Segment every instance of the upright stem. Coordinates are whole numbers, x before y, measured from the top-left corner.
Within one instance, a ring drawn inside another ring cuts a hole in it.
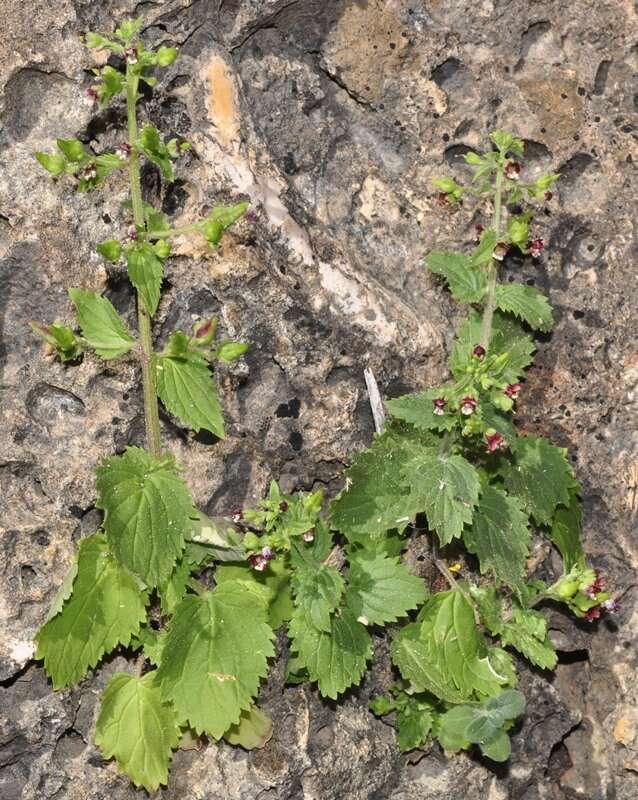
[[[159,413],[156,386],[155,368],[151,328],[151,317],[146,308],[143,300],[138,291],[137,298],[139,336],[141,347],[141,363],[143,387],[145,423],[148,450],[155,457],[160,457],[161,451]],[[138,136],[136,109],[139,77],[127,67],[127,100],[128,142],[131,149],[129,159],[131,197],[134,223],[145,228],[145,216],[141,190],[139,157],[136,148]]]
[[[480,344],[487,352],[491,337],[493,317],[496,306],[496,289],[498,274],[498,261],[492,257],[488,274],[488,287],[481,328]],[[502,202],[502,192],[504,173],[504,156],[500,157],[498,165],[495,186],[494,209],[492,223],[492,227],[496,232],[498,241],[501,232]]]

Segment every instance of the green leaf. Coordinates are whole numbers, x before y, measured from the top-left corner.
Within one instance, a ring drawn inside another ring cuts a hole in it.
[[[250,709],[243,711],[239,723],[230,727],[224,735],[224,739],[234,746],[240,746],[246,750],[259,749],[263,748],[272,736],[273,728],[273,721],[254,705]]]
[[[574,488],[570,490],[567,507],[559,506],[552,521],[549,537],[556,546],[561,554],[563,560],[565,573],[569,573],[574,566],[585,567],[586,563],[585,555],[581,538],[582,518],[582,510],[578,490]]]
[[[529,238],[529,221],[533,215],[530,211],[524,214],[517,216],[511,218],[508,223],[508,235],[511,242],[525,252]]]
[[[334,699],[348,688],[359,683],[365,671],[367,662],[372,657],[372,642],[366,627],[357,621],[353,613],[346,608],[340,614],[331,616],[330,631],[321,631],[314,627],[308,625],[306,615],[298,611],[294,614],[289,627],[292,650],[298,654],[298,663],[307,669],[310,679],[317,682],[321,695]]]
[[[82,162],[86,156],[83,143],[76,139],[57,139],[56,143],[59,149],[68,161],[73,163]]]
[[[136,634],[146,616],[147,594],[141,591],[135,578],[119,565],[110,553],[104,536],[99,532],[81,541],[78,555],[77,572],[70,597],[65,600],[61,611],[49,619],[36,635],[37,647],[36,658],[44,660],[46,670],[53,683],[54,689],[68,687],[84,676],[89,668],[93,668],[103,656],[119,644],[128,645],[132,635]]]
[[[441,415],[434,414],[434,400],[445,396],[445,387],[437,387],[418,394],[408,395],[386,401],[385,405],[391,415],[396,418],[404,421],[424,430],[447,431],[451,430],[459,424],[456,414],[445,413]]]
[[[253,593],[246,591],[242,583],[230,581],[217,586],[216,590],[203,596],[188,595],[177,608],[170,627],[158,676],[164,698],[173,702],[181,721],[186,720],[198,734],[205,732],[218,739],[233,725],[239,723],[242,711],[249,709],[267,670],[267,659],[274,655],[272,631],[266,622],[266,608]]]
[[[83,349],[81,341],[76,336],[70,327],[53,323],[47,325],[30,320],[29,324],[33,331],[39,336],[48,344],[55,349],[62,362],[72,361],[78,358],[81,354]]]
[[[76,309],[79,324],[88,343],[98,355],[105,359],[110,359],[118,357],[130,351],[135,346],[135,339],[127,329],[118,313],[108,299],[90,291],[73,288],[69,290],[69,295]]]
[[[172,572],[167,579],[160,581],[157,587],[157,592],[159,596],[161,610],[164,615],[172,615],[186,593],[187,583],[191,572],[192,566],[186,558],[177,562]]]
[[[392,699],[384,695],[378,695],[369,702],[369,707],[373,714],[377,716],[384,716],[390,713],[396,709],[396,702]]]
[[[90,49],[101,48],[106,48],[118,53],[123,53],[124,49],[122,46],[99,34],[88,31],[84,38],[85,45]]]
[[[136,18],[124,21],[115,31],[115,35],[128,47],[132,41],[142,28],[143,24],[143,17],[140,16]]]
[[[245,202],[241,202],[232,206],[216,206],[204,221],[202,228],[202,232],[207,241],[213,246],[217,246],[221,238],[222,233],[248,211],[249,204]]]
[[[377,436],[368,450],[356,455],[351,466],[346,472],[346,488],[331,505],[331,521],[333,526],[344,534],[350,542],[358,540],[364,542],[371,538],[383,536],[387,530],[398,528],[401,532],[422,508],[418,498],[413,496],[410,482],[402,474],[402,468],[412,457],[415,447],[420,451],[419,439],[405,434],[389,426],[383,435]]]
[[[317,630],[330,632],[331,628],[331,616],[338,606],[344,590],[344,580],[338,571],[333,567],[323,564],[317,567],[305,566],[296,569],[292,577],[292,586],[295,605],[301,615],[305,616],[308,625],[314,626]]]
[[[524,152],[524,144],[523,140],[513,136],[513,134],[498,130],[490,133],[490,138],[497,147],[502,155],[505,155],[509,152],[518,156],[522,156]]]
[[[150,586],[156,586],[169,577],[177,560],[184,550],[184,536],[191,526],[190,518],[196,513],[188,490],[179,474],[171,456],[155,458],[140,448],[128,447],[124,454],[104,459],[97,469],[97,507],[105,511],[104,527],[113,552],[121,563],[137,574]]]
[[[65,601],[69,599],[72,593],[74,584],[78,571],[78,560],[76,555],[76,557],[66,574],[62,584],[57,591],[46,618],[46,622],[48,622],[62,611]]]
[[[115,757],[121,771],[128,775],[136,786],[143,787],[150,792],[167,783],[172,749],[177,746],[180,736],[178,721],[173,707],[162,700],[159,686],[155,683],[156,673],[152,672],[141,678],[124,673],[116,673],[109,682],[103,694],[98,719],[96,725],[95,741],[106,759]]]
[[[498,236],[496,231],[491,228],[487,228],[481,235],[480,242],[473,252],[470,261],[472,267],[478,268],[491,263],[492,259],[492,254],[498,241]]]
[[[98,244],[96,247],[97,252],[110,262],[115,263],[119,260],[121,253],[121,246],[119,241],[115,240],[107,240]]]
[[[197,509],[195,518],[190,520],[191,525],[190,530],[186,533],[186,537],[189,541],[205,545],[212,558],[223,562],[244,560],[246,556],[246,551],[239,536],[230,519],[222,517],[211,518]]]
[[[164,178],[171,183],[174,179],[173,169],[168,150],[162,141],[158,129],[152,125],[146,125],[140,133],[139,140],[139,145],[148,159],[158,166]]]
[[[514,314],[533,328],[545,332],[551,331],[553,324],[552,310],[548,300],[543,294],[533,287],[522,284],[513,283],[509,284],[498,284],[496,288],[496,299],[497,307],[503,311]]]
[[[505,731],[499,729],[491,740],[479,744],[482,754],[492,760],[501,763],[505,761],[509,758],[511,750],[510,739]]]
[[[575,484],[571,468],[565,456],[564,450],[553,445],[543,437],[527,436],[517,439],[512,445],[513,463],[506,462],[501,470],[507,490],[519,498],[525,511],[532,516],[539,525],[550,525],[558,505],[568,506],[570,501],[569,489]]]
[[[426,256],[425,262],[432,272],[445,278],[448,283],[450,291],[455,299],[461,302],[470,303],[479,302],[484,296],[487,290],[487,276],[484,272],[475,268],[469,258],[462,254],[450,252],[433,252]]]
[[[366,625],[381,625],[395,621],[424,602],[427,594],[422,580],[410,573],[405,565],[397,558],[391,558],[381,554],[372,554],[362,551],[351,559],[346,596],[347,604],[359,621]]]
[[[501,489],[487,485],[483,490],[478,506],[475,510],[471,527],[465,529],[463,536],[465,544],[470,552],[478,556],[482,573],[492,570],[498,580],[515,590],[519,591],[526,575],[526,562],[529,552],[530,532],[528,526],[528,515],[522,510],[519,499],[508,495]]]
[[[494,315],[492,333],[489,348],[489,356],[501,357],[497,369],[492,369],[491,374],[505,383],[516,383],[522,376],[526,367],[531,363],[535,346],[531,337],[525,332],[517,321],[501,314],[497,311]],[[451,369],[455,377],[459,380],[466,376],[469,367],[474,363],[472,351],[480,339],[481,325],[481,315],[471,310],[469,319],[459,329],[451,360]]]
[[[36,159],[52,176],[56,177],[65,172],[66,165],[66,161],[63,156],[55,154],[49,154],[41,152],[36,152],[34,155]]]
[[[267,569],[263,572],[257,572],[247,565],[220,565],[215,572],[215,579],[218,585],[228,581],[243,583],[249,587],[256,586],[262,591],[268,605],[268,621],[273,630],[278,630],[284,622],[290,620],[294,611],[290,585],[290,571],[287,566],[284,559],[277,558],[270,562]]]
[[[107,106],[112,98],[124,90],[125,82],[125,76],[117,70],[107,64],[102,70],[100,74],[102,79],[101,83],[97,87],[100,108],[103,109]]]
[[[476,626],[473,609],[469,602],[460,591],[448,591],[439,593],[430,598],[419,614],[419,622],[404,627],[392,642],[392,659],[404,678],[409,681],[416,692],[427,691],[447,702],[457,703],[471,698],[475,695],[495,695],[507,681],[506,676],[497,672],[490,660],[487,645]]]
[[[398,711],[396,717],[397,740],[401,750],[406,752],[421,746],[425,743],[432,728],[434,718],[431,710],[427,708],[420,709],[409,704],[406,708]]]
[[[142,647],[144,658],[156,667],[160,664],[167,633],[165,630],[156,630],[152,628],[147,624],[143,624],[136,636],[132,638],[130,645],[133,650],[138,650]]]
[[[157,62],[158,66],[163,67],[168,67],[175,61],[178,52],[176,48],[172,47],[160,46],[156,52]]]
[[[156,361],[158,395],[168,411],[197,433],[202,427],[221,439],[225,435],[223,417],[215,382],[204,357],[197,352],[191,351],[184,358],[159,356]]]
[[[463,456],[439,454],[435,449],[424,449],[404,467],[404,472],[412,477],[413,491],[421,499],[420,508],[425,510],[429,527],[437,532],[440,542],[444,545],[461,536],[464,525],[472,522],[473,508],[478,502],[480,483],[477,471]]]
[[[229,364],[235,361],[243,355],[248,350],[249,345],[245,343],[236,341],[224,341],[217,347],[216,357],[225,363]]]
[[[554,669],[557,662],[557,656],[554,648],[547,634],[547,623],[544,617],[540,612],[515,606],[512,611],[512,619],[503,625],[500,631],[502,645],[513,647],[532,663],[543,669]]]
[[[132,284],[140,292],[149,315],[154,315],[159,304],[161,287],[164,270],[164,264],[152,246],[147,243],[139,243],[128,248],[126,252],[128,274]]]

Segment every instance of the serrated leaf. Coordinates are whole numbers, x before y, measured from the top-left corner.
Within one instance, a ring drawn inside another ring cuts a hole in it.
[[[71,596],[65,601],[61,611],[47,621],[36,636],[37,646],[36,658],[44,660],[46,670],[53,683],[54,690],[69,686],[84,676],[89,668],[93,668],[103,656],[119,644],[127,645],[146,616],[147,594],[141,591],[135,578],[119,565],[110,553],[104,535],[97,533],[81,541],[78,556],[78,569]]]
[[[472,522],[473,508],[478,502],[480,483],[477,471],[462,455],[443,455],[432,449],[424,449],[404,467],[404,473],[412,477],[413,492],[421,501],[419,510],[425,510],[429,527],[437,532],[440,542],[444,545],[461,536],[464,525]]]
[[[438,415],[434,413],[434,400],[445,396],[445,387],[437,387],[418,394],[408,395],[386,401],[385,405],[391,415],[395,418],[411,424],[418,428],[426,430],[447,431],[451,430],[458,425],[458,419],[456,415],[448,413]]]
[[[224,739],[234,746],[240,746],[247,750],[260,749],[264,747],[272,736],[273,728],[273,721],[257,707],[253,705],[250,709],[243,711],[239,723],[232,726],[224,735]]]
[[[291,638],[291,648],[298,654],[297,667],[302,666],[306,668],[311,680],[317,682],[321,696],[335,699],[348,688],[359,683],[365,671],[367,662],[372,657],[372,642],[368,632],[349,610],[345,608],[340,615],[332,615],[330,631],[321,631],[308,625],[305,615],[301,613],[295,613],[289,627],[289,634]]]
[[[472,606],[459,590],[437,593],[428,601],[419,614],[419,622],[406,626],[395,638],[392,644],[392,658],[404,678],[410,681],[415,691],[427,691],[447,702],[457,703],[478,696],[488,696],[496,694],[507,681],[506,676],[499,674],[491,663],[486,642],[477,629]]]
[[[557,656],[554,648],[547,634],[547,622],[541,613],[533,610],[515,607],[512,611],[512,619],[503,625],[500,631],[502,645],[513,647],[532,663],[543,669],[554,669],[557,662]]]
[[[504,383],[516,383],[522,376],[526,367],[531,363],[535,346],[531,336],[524,331],[521,324],[497,311],[494,316],[489,351],[489,356],[498,356],[507,353],[508,357],[493,375]],[[459,381],[465,377],[468,369],[473,363],[473,349],[480,340],[481,328],[481,315],[472,310],[469,317],[459,329],[450,362],[452,372]]]
[[[184,535],[190,526],[190,519],[195,513],[191,497],[170,456],[155,458],[140,448],[128,447],[124,454],[104,459],[97,469],[97,507],[105,511],[104,525],[110,546],[120,562],[143,579],[147,585],[154,587],[169,577],[177,560],[184,550]]]
[[[426,708],[420,709],[409,704],[406,708],[397,712],[396,719],[397,739],[400,749],[405,752],[421,746],[425,743],[432,728],[434,719],[432,711]]]
[[[115,263],[119,260],[121,253],[121,246],[119,241],[111,239],[112,240],[107,240],[96,245],[97,252],[110,262]]]
[[[397,528],[401,532],[422,508],[418,497],[413,496],[410,481],[403,475],[402,468],[414,454],[415,446],[419,452],[421,440],[389,427],[384,434],[376,437],[370,449],[354,456],[352,465],[346,472],[346,489],[331,505],[331,520],[333,527],[342,532],[351,541],[366,541],[370,538],[380,537],[388,530]]]
[[[173,168],[166,145],[162,141],[159,132],[155,126],[151,125],[146,125],[140,133],[139,140],[139,145],[148,159],[158,166],[164,178],[171,183],[174,179]]]
[[[571,468],[562,450],[541,437],[527,436],[518,439],[512,444],[513,462],[504,464],[501,471],[507,490],[519,498],[525,511],[532,516],[539,525],[550,525],[558,505],[568,506],[570,498],[569,491],[574,482]]]
[[[76,556],[56,594],[50,608],[46,618],[46,623],[54,617],[58,615],[62,610],[65,602],[71,596],[73,589],[73,585],[78,572],[78,560]]]
[[[460,302],[472,303],[481,301],[487,292],[487,277],[486,273],[475,267],[469,258],[462,254],[450,252],[431,252],[425,259],[427,266],[432,272],[445,278],[453,297]]]
[[[151,317],[156,312],[159,302],[164,269],[163,263],[152,246],[146,243],[141,243],[129,247],[126,252],[128,274],[131,282],[143,298],[145,307]]]
[[[471,265],[475,268],[481,267],[487,264],[491,263],[494,249],[498,241],[498,235],[494,229],[488,228],[481,233],[481,238],[479,243],[473,252],[470,261]]]
[[[191,526],[185,537],[190,541],[205,546],[213,559],[224,562],[245,560],[246,556],[246,551],[231,519],[223,517],[210,517],[197,509],[196,515],[191,521]]]
[[[121,318],[108,299],[90,291],[73,288],[69,290],[69,295],[76,309],[79,324],[88,343],[98,355],[105,359],[111,359],[122,355],[131,350],[135,344],[135,340],[125,326]]]
[[[518,499],[508,495],[501,489],[487,485],[483,490],[478,505],[475,509],[471,527],[465,529],[463,536],[465,544],[470,552],[478,556],[482,574],[492,569],[497,579],[515,590],[519,590],[526,573],[526,562],[529,552],[530,532],[528,526],[528,515],[524,513]]]
[[[76,139],[57,139],[56,143],[59,149],[68,161],[74,163],[82,161],[86,155],[83,143]]]
[[[105,758],[115,758],[121,771],[128,775],[136,786],[143,787],[148,791],[154,791],[167,782],[172,749],[177,746],[180,736],[178,723],[175,712],[171,705],[162,700],[159,686],[155,683],[156,673],[152,672],[140,678],[124,673],[117,673],[112,677],[103,694],[99,715],[96,725],[95,740]]]
[[[221,438],[225,436],[223,417],[215,383],[206,361],[200,354],[191,351],[184,357],[159,356],[156,360],[158,395],[168,411],[197,433],[202,428]]]
[[[381,625],[395,621],[424,602],[427,594],[422,580],[410,573],[405,565],[397,558],[386,557],[382,554],[368,554],[364,550],[351,559],[346,596],[346,603],[356,617],[366,625]]]
[[[172,615],[186,593],[187,586],[191,571],[191,565],[185,558],[177,562],[173,570],[167,579],[160,581],[157,587],[157,592],[160,599],[160,605],[162,613],[166,615]]]
[[[496,297],[497,307],[502,311],[511,313],[523,320],[534,329],[546,332],[552,331],[553,323],[553,316],[551,307],[546,297],[534,287],[516,283],[496,285]]]
[[[267,674],[267,659],[274,655],[273,632],[266,622],[266,607],[239,582],[229,581],[203,596],[188,595],[177,608],[170,627],[158,675],[164,699],[172,701],[181,721],[186,720],[198,734],[205,732],[218,739],[232,726],[239,723],[242,711],[249,709],[258,690],[260,681]]]
[[[292,587],[297,613],[305,617],[307,624],[316,628],[320,631],[330,631],[332,627],[331,616],[338,606],[344,591],[345,584],[342,575],[333,567],[323,564],[317,567],[308,565],[296,569],[292,577]]]
[[[167,634],[166,630],[156,630],[147,624],[143,624],[140,628],[139,632],[132,638],[130,645],[133,650],[137,650],[142,647],[144,658],[156,667],[160,665],[163,650]]]
[[[218,585],[228,581],[235,581],[244,583],[248,585],[255,584],[264,592],[268,608],[269,625],[277,631],[284,621],[290,620],[294,611],[290,585],[290,571],[286,565],[284,559],[275,559],[269,562],[268,567],[264,572],[257,572],[247,565],[220,565],[215,572],[215,578]]]
[[[549,537],[556,546],[561,554],[563,560],[565,573],[569,573],[574,566],[580,566],[585,567],[585,555],[581,538],[582,518],[582,510],[577,488],[569,491],[569,502],[567,507],[558,506],[552,522]]]

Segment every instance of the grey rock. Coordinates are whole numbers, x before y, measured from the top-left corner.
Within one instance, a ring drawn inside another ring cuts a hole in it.
[[[219,314],[222,333],[251,342],[247,358],[219,375],[230,436],[219,444],[191,435],[163,417],[163,434],[186,472],[199,506],[218,514],[259,497],[273,476],[288,490],[322,485],[332,494],[341,488],[343,465],[371,440],[373,429],[362,370],[370,365],[385,397],[428,386],[444,377],[454,326],[462,313],[422,269],[422,251],[469,240],[477,219],[468,205],[451,214],[435,204],[430,179],[450,170],[463,174],[462,152],[482,147],[494,127],[511,128],[527,141],[529,176],[551,168],[564,174],[553,199],[534,224],[548,246],[540,263],[508,260],[504,271],[547,290],[557,311],[557,329],[541,341],[519,411],[520,425],[568,447],[584,490],[586,550],[622,598],[619,617],[591,626],[552,616],[552,631],[562,656],[555,679],[521,669],[529,710],[514,740],[514,756],[505,768],[462,755],[448,758],[435,747],[407,758],[398,752],[391,729],[365,710],[371,693],[390,681],[386,644],[378,641],[379,659],[363,686],[337,705],[322,702],[313,688],[285,687],[277,669],[263,690],[263,707],[275,720],[275,734],[264,750],[247,754],[222,744],[175,754],[170,785],[157,796],[184,800],[415,799],[445,797],[631,799],[638,794],[636,607],[638,444],[638,351],[636,347],[636,110],[638,57],[631,33],[636,24],[635,4],[505,0],[431,2],[364,0],[161,0],[156,3],[4,0],[0,65],[0,285],[2,420],[0,476],[2,514],[0,606],[0,797],[8,799],[134,798],[139,795],[90,742],[98,694],[112,672],[128,665],[119,653],[72,691],[53,693],[33,656],[32,639],[72,559],[76,540],[98,526],[92,471],[98,459],[142,438],[140,375],[132,359],[105,365],[91,356],[67,367],[45,357],[27,326],[28,319],[72,321],[66,290],[73,285],[104,291],[132,323],[135,300],[121,273],[94,256],[94,245],[117,231],[127,187],[117,180],[88,198],[49,180],[31,157],[58,137],[78,135],[98,151],[120,141],[124,108],[96,114],[81,102],[91,62],[79,39],[85,29],[111,30],[111,13],[146,13],[150,43],[178,43],[182,54],[142,105],[142,114],[165,130],[193,140],[195,153],[182,160],[174,186],[161,188],[153,169],[144,172],[144,193],[181,225],[217,202],[247,196],[258,213],[254,224],[243,220],[213,255],[194,240],[180,246],[170,262],[167,287],[154,329],[159,340],[201,315]]]

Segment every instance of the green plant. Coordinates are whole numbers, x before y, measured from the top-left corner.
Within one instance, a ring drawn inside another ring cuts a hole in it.
[[[441,386],[386,402],[392,421],[367,451],[356,456],[348,474],[346,490],[332,504],[331,520],[352,546],[384,548],[388,533],[417,535],[413,522],[424,513],[432,540],[433,560],[450,585],[447,590],[430,595],[416,618],[393,637],[392,658],[401,678],[389,695],[374,699],[371,710],[380,715],[394,712],[400,745],[406,750],[419,745],[431,734],[449,751],[478,745],[489,758],[502,762],[510,755],[507,731],[524,708],[523,696],[514,690],[517,676],[509,649],[515,650],[540,669],[553,669],[557,656],[548,637],[545,617],[533,607],[547,599],[565,603],[577,616],[592,620],[616,605],[604,588],[604,578],[587,567],[581,541],[580,489],[563,449],[536,435],[519,435],[511,416],[535,347],[527,328],[549,333],[554,322],[548,299],[531,285],[498,281],[499,265],[511,247],[537,258],[544,243],[529,236],[533,210],[511,214],[505,225],[504,210],[526,200],[548,200],[558,175],[545,175],[528,185],[520,181],[523,141],[499,130],[490,136],[495,148],[483,154],[471,152],[464,158],[475,172],[468,188],[447,177],[435,181],[442,205],[458,203],[464,196],[491,199],[493,211],[490,227],[477,226],[479,239],[472,253],[432,252],[425,258],[428,269],[445,280],[455,300],[472,305],[469,317],[460,327],[450,360],[452,380]],[[533,534],[548,538],[560,550],[564,573],[551,585],[527,577],[527,560]],[[482,579],[471,578],[469,559],[465,580],[454,574],[437,552],[436,541],[443,548],[460,540],[477,560]]]
[[[158,400],[184,425],[223,436],[222,414],[210,368],[215,359],[232,362],[247,346],[230,340],[215,345],[216,320],[201,320],[190,334],[174,331],[161,353],[153,350],[150,324],[159,304],[165,263],[173,236],[199,231],[214,246],[248,205],[216,206],[202,222],[172,229],[165,216],[141,199],[140,158],[147,158],[171,181],[174,159],[187,150],[186,142],[164,141],[154,126],[137,127],[138,82],[155,83],[148,69],[167,66],[177,57],[173,47],[147,51],[138,38],[141,19],[122,24],[110,38],[88,33],[88,47],[106,48],[124,60],[125,72],[106,65],[88,94],[103,107],[122,94],[126,97],[128,139],[113,154],[93,155],[76,139],[57,141],[59,153],[35,155],[54,177],[72,177],[81,192],[93,190],[118,170],[129,169],[132,221],[126,241],[104,241],[96,247],[107,261],[126,260],[129,277],[137,292],[139,334],[135,337],[107,298],[81,289],[70,289],[82,335],[61,323],[31,325],[64,362],[74,362],[89,348],[104,360],[135,355],[141,366],[147,444],[104,459],[96,469],[97,507],[105,512],[102,528],[80,542],[77,557],[37,635],[37,653],[57,690],[73,685],[117,646],[136,656],[136,669],[114,674],[102,695],[94,741],[136,784],[151,791],[166,783],[172,751],[204,735],[248,748],[264,745],[272,724],[254,703],[274,650],[275,633],[287,623],[287,681],[316,683],[321,695],[334,699],[361,681],[373,653],[373,634],[386,625],[407,621],[394,635],[391,654],[401,677],[388,696],[376,697],[371,706],[376,714],[395,713],[400,747],[410,750],[433,735],[450,751],[477,745],[490,759],[503,760],[509,755],[508,731],[524,708],[509,646],[543,669],[557,663],[544,617],[532,607],[547,598],[565,602],[577,615],[592,618],[612,605],[601,576],[587,568],[580,540],[579,488],[563,451],[538,436],[518,436],[509,414],[535,345],[515,316],[540,331],[552,328],[548,301],[532,287],[497,283],[497,264],[511,244],[538,256],[543,242],[528,243],[530,213],[512,216],[503,230],[502,203],[543,196],[558,176],[548,175],[526,187],[517,181],[522,143],[508,134],[492,134],[497,150],[466,158],[476,169],[472,188],[445,178],[438,182],[446,203],[493,192],[494,218],[472,254],[431,253],[426,262],[432,271],[445,277],[455,298],[478,307],[460,329],[451,362],[453,380],[444,386],[387,402],[393,421],[349,469],[346,490],[332,503],[329,524],[322,518],[322,492],[283,494],[275,481],[257,509],[238,510],[232,518],[209,518],[197,509],[174,459],[161,449]],[[434,552],[435,561],[450,589],[431,594],[422,579],[412,574],[400,557],[422,513],[442,547],[459,538],[478,559],[483,580],[464,580]],[[563,557],[565,574],[551,585],[528,579],[525,568],[532,528],[551,538]]]

